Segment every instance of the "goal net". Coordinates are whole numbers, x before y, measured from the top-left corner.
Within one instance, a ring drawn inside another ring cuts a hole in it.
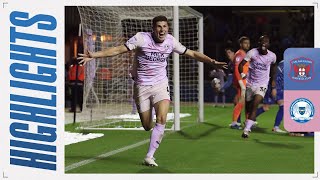
[[[83,111],[77,115],[77,122],[80,122],[80,127],[84,129],[142,129],[141,123],[133,99],[133,82],[129,74],[134,57],[134,50],[114,57],[106,58],[98,58],[89,62],[85,66],[86,70],[85,77]],[[121,7],[103,6],[79,6],[78,9],[80,14],[83,37],[84,51],[100,51],[107,48],[121,45],[138,32],[150,32],[152,27],[152,18],[159,15],[164,15],[168,18],[170,29],[169,33],[173,35],[173,7],[158,7],[154,6],[146,7],[125,6]],[[197,61],[181,55],[179,61],[180,65],[179,69],[180,89],[180,113],[181,123],[193,122],[198,120],[199,108],[198,100],[199,92],[199,66]],[[179,41],[189,49],[194,50],[199,50],[199,21],[201,14],[188,7],[179,7]],[[169,111],[168,118],[167,129],[173,129],[174,115],[174,100],[173,63],[172,55],[168,60],[167,70],[169,79],[170,90],[172,103]]]

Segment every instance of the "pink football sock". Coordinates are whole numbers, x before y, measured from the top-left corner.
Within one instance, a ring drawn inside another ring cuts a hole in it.
[[[245,129],[243,130],[250,131],[252,126],[254,123],[254,121],[249,119],[247,119]]]
[[[154,128],[153,129],[150,139],[150,143],[149,148],[147,155],[147,157],[148,157],[152,158],[156,150],[159,146],[159,145],[161,142],[161,140],[164,134],[165,125],[159,124],[161,123],[156,123]]]

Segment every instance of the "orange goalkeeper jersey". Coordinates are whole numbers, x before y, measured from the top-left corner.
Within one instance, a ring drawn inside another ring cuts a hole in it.
[[[242,79],[239,72],[238,67],[241,62],[245,57],[246,56],[246,52],[243,50],[239,49],[235,54],[234,61],[234,65],[233,82],[234,86],[239,87],[239,85],[238,81]],[[247,74],[249,69],[249,62],[247,62],[243,67],[243,73]],[[244,85],[246,85],[246,80],[244,80]]]

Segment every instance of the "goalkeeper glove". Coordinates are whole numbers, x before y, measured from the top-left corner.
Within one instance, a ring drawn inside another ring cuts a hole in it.
[[[246,74],[245,73],[241,73],[240,75],[242,79],[245,79],[246,78]]]

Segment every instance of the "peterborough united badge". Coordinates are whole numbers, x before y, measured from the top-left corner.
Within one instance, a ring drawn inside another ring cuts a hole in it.
[[[168,50],[169,49],[169,45],[167,44],[165,44],[165,50]]]
[[[303,57],[299,57],[290,61],[290,71],[289,75],[292,80],[301,81],[307,81],[312,80],[313,76],[313,71],[314,61],[308,58]]]
[[[299,123],[305,123],[313,119],[315,110],[314,111],[314,106],[312,102],[309,100],[305,98],[300,98],[298,99],[297,99],[291,104],[290,109],[290,115],[293,120]]]

